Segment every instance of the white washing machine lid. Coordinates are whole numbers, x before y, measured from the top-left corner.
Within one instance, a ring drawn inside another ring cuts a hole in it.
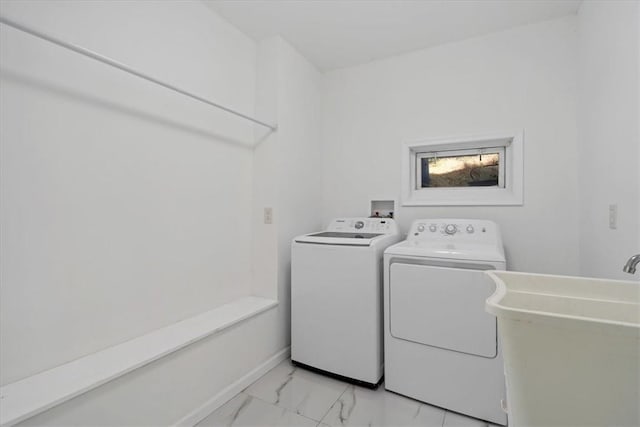
[[[294,242],[299,243],[327,245],[360,246],[371,246],[379,242],[384,239],[389,242],[385,237],[392,237],[395,242],[399,233],[397,225],[393,219],[389,218],[381,218],[338,218],[333,220],[329,225],[325,231],[311,233],[300,236],[294,238]]]
[[[489,262],[496,262],[505,263],[505,257],[503,249],[494,245],[466,243],[448,242],[434,242],[412,241],[407,240],[391,246],[385,250],[385,254],[394,255],[434,258],[438,258],[450,260],[480,261]]]
[[[334,245],[363,246],[369,246],[377,239],[386,236],[386,234],[372,233],[344,232],[326,231],[324,232],[312,233],[296,237],[294,242],[303,243]]]

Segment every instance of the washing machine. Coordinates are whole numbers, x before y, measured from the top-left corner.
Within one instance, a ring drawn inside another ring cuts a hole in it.
[[[332,221],[325,231],[298,236],[292,241],[291,284],[291,357],[295,364],[321,371],[365,386],[377,387],[383,374],[382,290],[383,252],[388,246],[401,240],[395,220],[387,218],[340,218]]]
[[[484,276],[483,271],[495,269],[506,270],[506,264],[501,236],[497,225],[493,221],[458,219],[427,219],[414,221],[406,240],[387,248],[384,255],[384,305],[385,389],[437,406],[498,424],[507,425],[507,417],[501,406],[506,395],[503,362],[497,330],[497,319],[483,310],[485,301],[494,291],[494,284]]]

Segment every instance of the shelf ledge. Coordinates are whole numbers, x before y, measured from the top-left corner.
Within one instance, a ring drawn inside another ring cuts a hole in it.
[[[251,296],[238,299],[232,302],[133,339],[4,386],[0,387],[0,426],[4,427],[13,425],[80,395],[211,335],[215,334],[246,319],[253,317],[276,306],[278,301],[264,298]]]

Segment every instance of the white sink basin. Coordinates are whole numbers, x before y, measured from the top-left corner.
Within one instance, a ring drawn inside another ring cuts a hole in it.
[[[496,292],[486,301],[486,310],[498,317],[498,329],[504,353],[507,388],[507,402],[510,426],[606,426],[640,426],[640,282],[622,281],[495,271],[485,273],[496,283]]]

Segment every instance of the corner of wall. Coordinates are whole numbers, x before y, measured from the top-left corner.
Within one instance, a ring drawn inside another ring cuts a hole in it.
[[[640,2],[630,2],[584,1],[578,12],[579,26],[579,90],[578,94],[579,164],[579,173],[582,184],[580,198],[580,275],[631,280],[633,278],[621,270],[627,258],[640,251],[640,173],[637,166],[640,158]],[[612,229],[609,225],[609,205],[617,206],[617,227]]]

